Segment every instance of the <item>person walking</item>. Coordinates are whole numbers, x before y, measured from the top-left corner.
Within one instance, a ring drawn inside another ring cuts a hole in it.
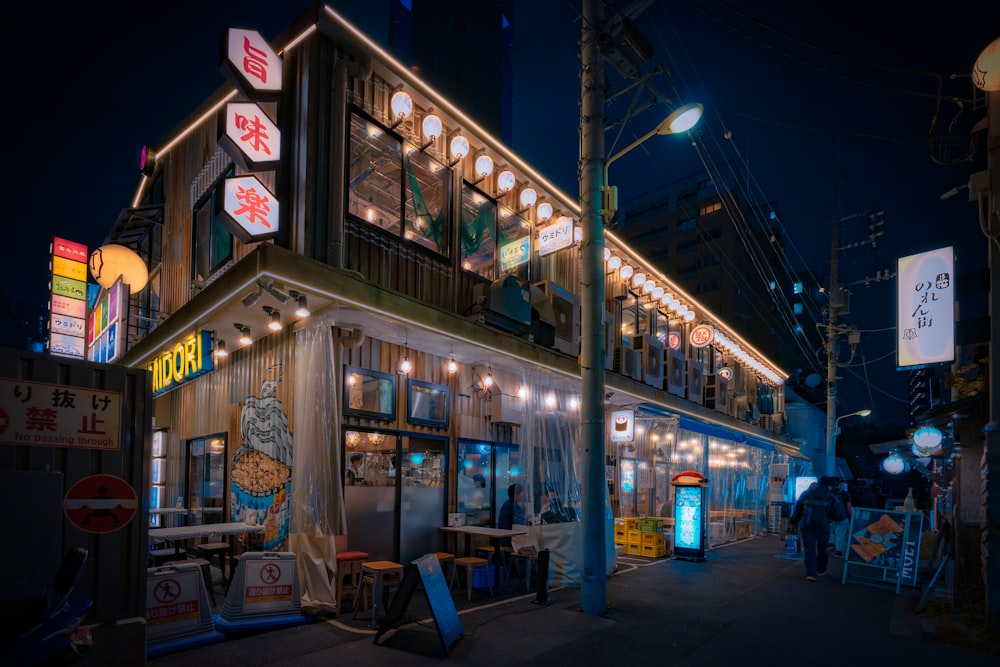
[[[834,477],[834,484],[833,491],[843,505],[845,510],[845,519],[833,522],[832,529],[834,540],[834,557],[839,558],[843,558],[847,548],[850,519],[853,508],[851,500],[851,496],[847,488],[847,484]]]
[[[814,581],[827,573],[829,557],[827,547],[830,537],[830,522],[843,520],[845,513],[844,505],[832,492],[831,487],[835,478],[824,476],[818,482],[813,484],[800,497],[796,503],[793,513],[789,520],[790,525],[798,527],[803,544],[804,560],[807,581]]]

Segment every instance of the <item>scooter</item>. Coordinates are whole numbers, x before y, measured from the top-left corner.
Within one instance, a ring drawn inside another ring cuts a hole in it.
[[[50,586],[40,595],[5,603],[0,610],[0,665],[26,665],[59,664],[60,659],[78,655],[78,645],[89,643],[88,633],[79,630],[82,621],[93,605],[91,598],[71,598],[72,587],[80,570],[88,555],[87,549],[75,547],[66,554]]]

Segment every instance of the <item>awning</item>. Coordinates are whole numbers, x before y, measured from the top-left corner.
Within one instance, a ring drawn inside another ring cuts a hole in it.
[[[804,460],[810,460],[810,458],[801,452],[798,446],[782,443],[774,443],[775,450],[786,455]]]

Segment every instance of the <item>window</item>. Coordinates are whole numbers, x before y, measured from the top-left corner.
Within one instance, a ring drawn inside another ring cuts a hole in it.
[[[697,223],[697,219],[693,217],[689,217],[678,221],[677,226],[677,231],[687,231],[696,229]]]
[[[699,215],[704,216],[721,210],[722,206],[721,202],[714,202],[714,203],[703,205],[699,210]]]
[[[351,118],[351,125],[348,172],[348,213],[397,236],[401,234],[403,191],[402,177],[403,165],[400,141],[389,134],[379,125],[354,113]],[[420,167],[414,166],[414,173]]]
[[[512,274],[525,280],[529,280],[529,265],[531,245],[531,224],[506,207],[500,207],[499,212],[498,233],[499,271],[501,277]]]
[[[495,234],[497,211],[495,202],[468,184],[464,184],[462,194],[461,225],[461,264],[463,269],[477,274],[491,281],[495,279],[494,270]]]
[[[234,175],[234,169],[229,169],[197,203],[193,212],[193,246],[192,277],[195,281],[202,282],[206,281],[222,267],[233,258],[233,238],[223,220],[224,179]]]
[[[406,173],[405,238],[444,256],[449,256],[450,241],[448,207],[451,179],[449,170],[426,154],[421,152],[414,151],[404,157],[404,164]]]
[[[397,383],[395,375],[380,372],[349,365],[345,365],[344,370],[345,385],[344,392],[344,413],[353,415],[393,421],[396,416],[396,395]]]

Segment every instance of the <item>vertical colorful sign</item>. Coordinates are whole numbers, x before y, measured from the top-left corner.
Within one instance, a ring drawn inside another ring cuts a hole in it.
[[[124,316],[127,311],[124,301],[127,290],[120,277],[111,287],[103,292],[89,315],[87,355],[88,360],[100,363],[111,363],[121,354],[121,333],[125,328]]]
[[[86,313],[88,248],[84,245],[54,236],[51,248],[50,271],[50,301],[49,336],[48,347],[50,354],[83,359],[86,355]]]

